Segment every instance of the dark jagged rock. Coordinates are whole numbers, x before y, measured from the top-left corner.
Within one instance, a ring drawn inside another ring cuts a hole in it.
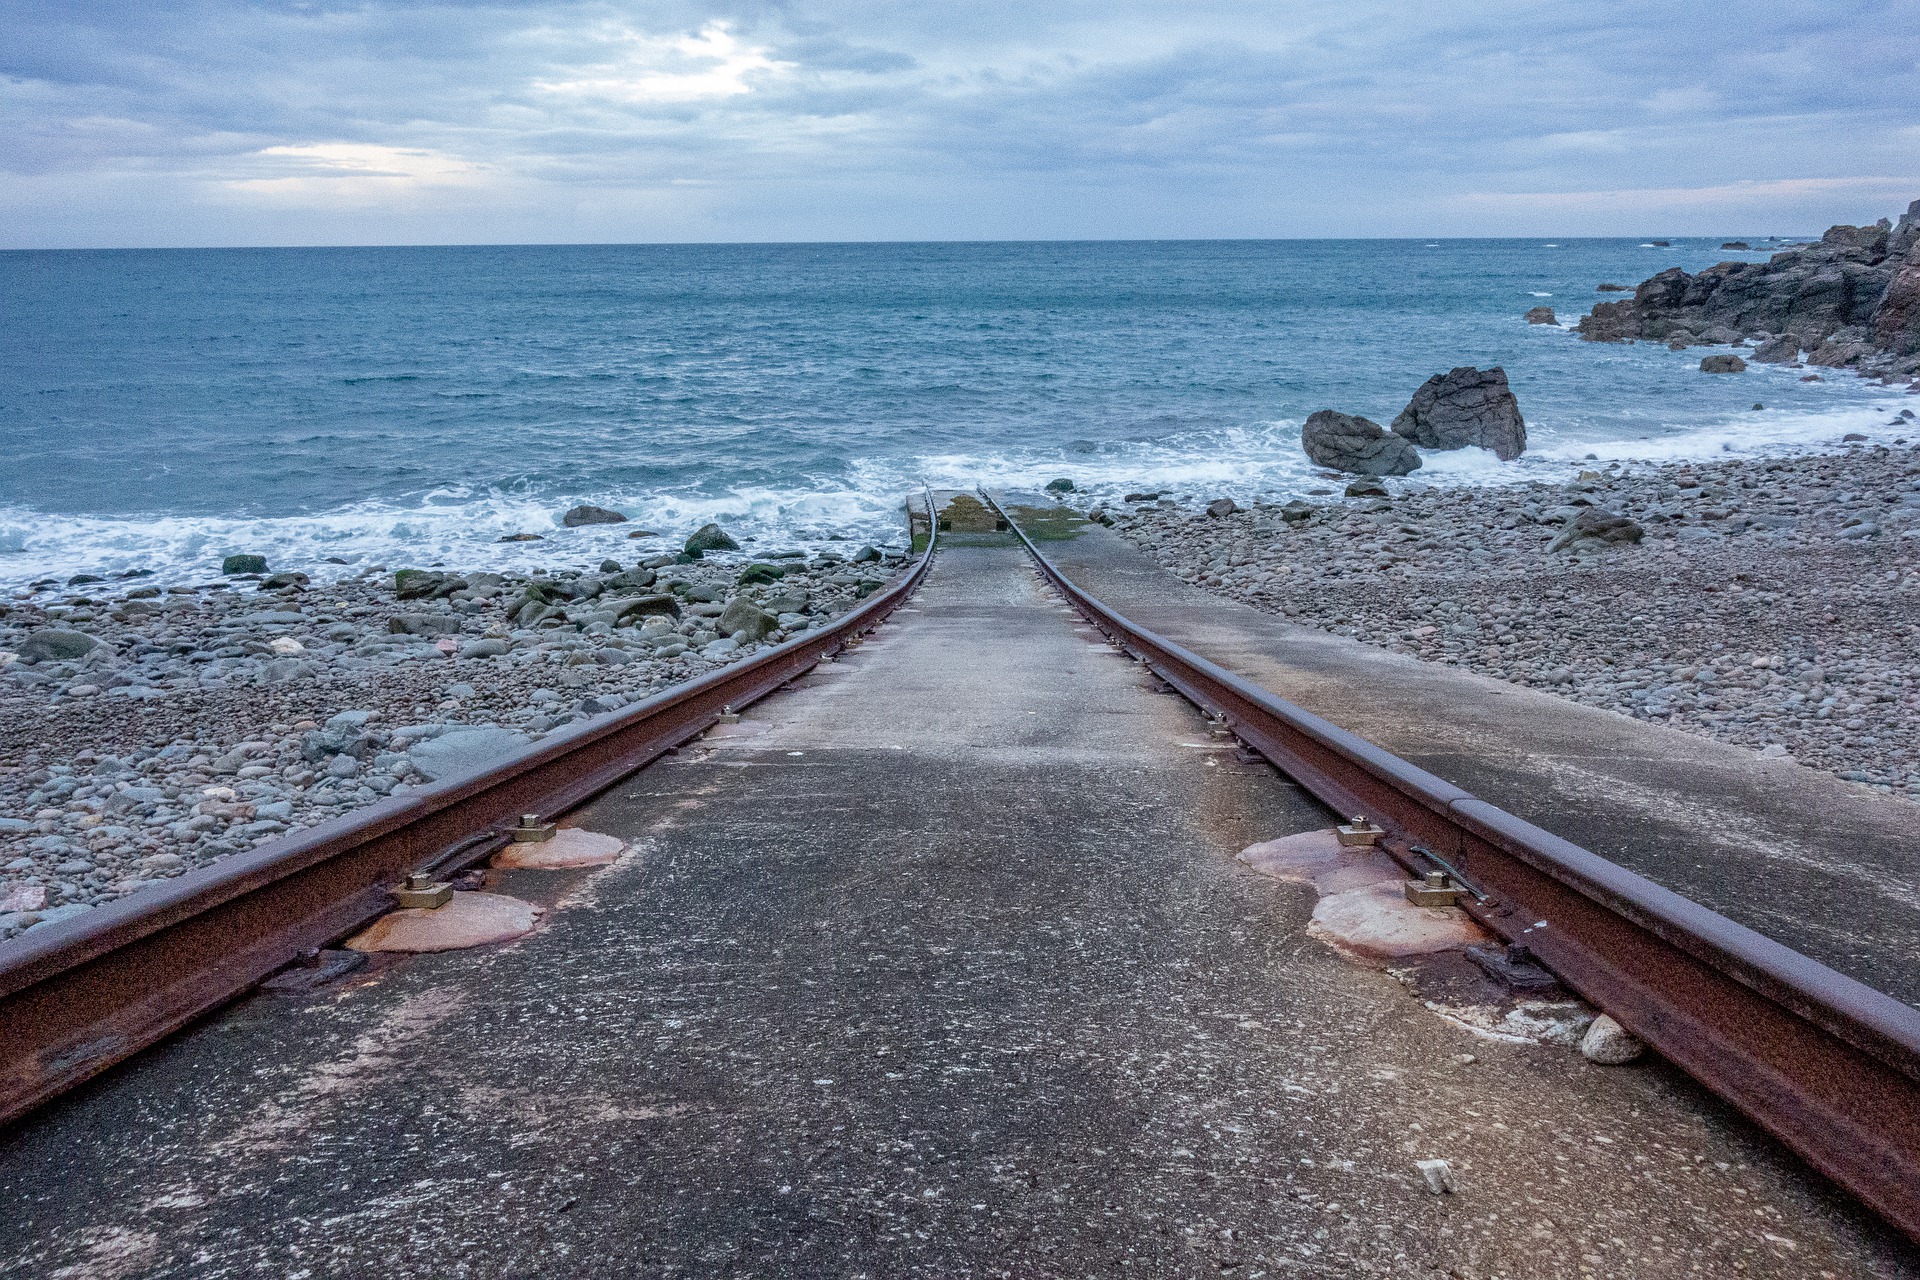
[[[1483,371],[1473,367],[1458,367],[1443,375],[1433,375],[1422,385],[1392,424],[1392,431],[1421,447],[1444,450],[1475,446],[1491,450],[1503,461],[1518,457],[1526,447],[1526,427],[1504,370],[1497,366]]]
[[[684,545],[684,554],[695,557],[699,557],[710,551],[738,550],[740,545],[716,523],[708,523],[689,536]]]
[[[1726,341],[1726,335],[1766,337],[1767,362],[1786,363],[1784,338],[1794,339],[1794,351],[1813,351],[1811,362],[1828,367],[1859,367],[1866,371],[1920,372],[1920,209],[1916,200],[1896,226],[1885,219],[1867,226],[1835,225],[1815,243],[1775,253],[1766,262],[1723,262],[1694,274],[1674,267],[1643,281],[1631,300],[1596,304],[1576,328],[1587,341],[1672,340],[1698,333],[1703,341]]]
[[[1370,475],[1406,475],[1421,467],[1421,460],[1412,443],[1403,437],[1389,432],[1369,419],[1324,408],[1310,415],[1303,425],[1302,442],[1304,450],[1315,463],[1340,471]]]
[[[1557,325],[1558,321],[1553,310],[1550,306],[1535,306],[1526,312],[1524,318],[1528,324],[1537,325]]]
[[[1799,352],[1798,340],[1791,335],[1782,335],[1763,342],[1753,353],[1752,360],[1760,363],[1791,364],[1797,359]]]
[[[1881,349],[1897,357],[1920,356],[1920,201],[1916,201],[1901,221],[1900,230],[1906,232],[1904,260],[1890,282],[1880,304],[1875,320],[1874,340]]]
[[[562,524],[569,528],[600,524],[626,523],[628,518],[619,512],[589,504],[581,504],[567,511],[562,517]]]
[[[1737,355],[1725,354],[1709,355],[1702,359],[1700,366],[1702,372],[1719,374],[1744,372],[1747,366],[1745,361]]]
[[[1624,543],[1638,543],[1644,538],[1644,528],[1631,518],[1595,507],[1582,508],[1548,547],[1549,552],[1594,550]]]

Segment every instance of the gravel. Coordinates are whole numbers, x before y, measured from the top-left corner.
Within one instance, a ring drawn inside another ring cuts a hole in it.
[[[1902,444],[1783,459],[1597,467],[1570,483],[1450,490],[1391,480],[1390,497],[1345,498],[1346,476],[1287,508],[1266,504],[1220,519],[1167,501],[1109,514],[1117,530],[1187,581],[1307,625],[1783,758],[1883,791],[1920,795],[1920,450]]]
[[[578,721],[605,714],[830,621],[881,586],[905,561],[864,550],[859,558],[769,556],[742,587],[743,557],[621,567],[516,577],[370,569],[335,583],[269,589],[258,576],[163,589],[135,576],[0,597],[0,939],[104,903],[142,887],[423,784]],[[752,615],[765,638],[718,633],[719,618],[737,598],[769,609]]]

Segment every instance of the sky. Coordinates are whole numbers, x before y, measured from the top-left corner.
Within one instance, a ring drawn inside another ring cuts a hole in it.
[[[1717,4],[1500,0],[1453,3],[1016,0],[873,4],[838,0],[414,3],[403,0],[0,0],[0,248],[230,245],[1545,235],[1790,235],[1897,213],[1920,194],[1920,0]]]

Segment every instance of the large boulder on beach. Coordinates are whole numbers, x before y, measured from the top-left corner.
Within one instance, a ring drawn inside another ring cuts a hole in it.
[[[744,631],[751,640],[762,640],[778,627],[777,617],[761,609],[744,597],[737,597],[728,603],[718,619],[718,631],[725,636],[735,636]]]
[[[1393,422],[1392,431],[1421,447],[1444,450],[1475,446],[1490,450],[1504,462],[1520,456],[1527,444],[1526,427],[1503,368],[1497,366],[1484,370],[1473,367],[1456,367],[1446,374],[1428,378]]]
[[[1600,550],[1619,545],[1640,542],[1644,536],[1644,528],[1631,518],[1596,507],[1588,507],[1581,510],[1549,545],[1550,553],[1566,550],[1577,552]]]
[[[1410,441],[1386,430],[1372,420],[1324,408],[1309,416],[1302,427],[1302,445],[1309,458],[1317,464],[1340,471],[1368,475],[1406,475],[1420,468],[1421,459]]]
[[[580,504],[566,511],[561,518],[561,523],[566,527],[572,528],[592,525],[626,523],[628,519],[625,515],[607,508],[589,504]]]
[[[711,551],[738,550],[740,545],[716,523],[707,523],[689,536],[683,547],[684,553],[697,557]]]
[[[268,563],[264,555],[240,553],[226,556],[222,563],[222,575],[265,574],[268,570]]]
[[[57,629],[43,629],[31,633],[17,650],[18,661],[33,664],[45,661],[70,661],[84,658],[101,646],[103,642],[81,632]]]

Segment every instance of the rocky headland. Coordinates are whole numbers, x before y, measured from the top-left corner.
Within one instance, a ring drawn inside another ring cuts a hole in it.
[[[1859,783],[1920,800],[1920,449],[1856,445],[1841,452],[1771,460],[1595,467],[1569,482],[1449,489],[1344,477],[1291,503],[1199,507],[1151,498],[1097,515],[1185,580],[1303,624],[1799,762]]]
[[[267,574],[257,557],[230,557],[220,580],[161,589],[137,576],[83,581],[0,601],[0,937],[72,914],[281,834],[483,764],[565,725],[607,713],[836,618],[885,583],[906,557],[849,544],[846,554],[786,552],[746,557],[716,525],[690,537],[686,550],[580,571],[512,575],[371,567],[334,583],[316,584],[300,574]]]
[[[1729,261],[1692,274],[1674,267],[1640,283],[1632,298],[1596,304],[1576,327],[1583,339],[1602,342],[1659,341],[1677,349],[1700,345],[1753,346],[1751,360],[1848,370],[1890,381],[1920,375],[1920,200],[1915,200],[1896,224],[1884,218],[1869,226],[1833,225],[1817,243],[1773,253],[1767,261]]]

